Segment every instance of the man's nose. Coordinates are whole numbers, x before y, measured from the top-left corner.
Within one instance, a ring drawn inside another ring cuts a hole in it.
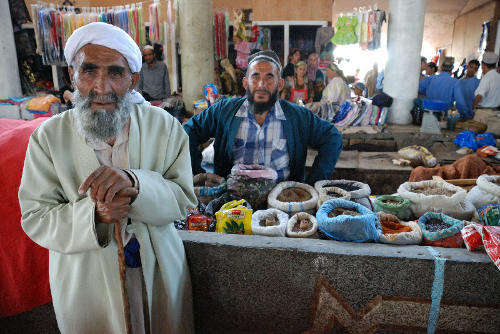
[[[112,93],[111,82],[111,81],[106,74],[107,73],[99,73],[96,78],[94,84],[94,91],[99,94],[101,95],[105,95],[111,93]]]

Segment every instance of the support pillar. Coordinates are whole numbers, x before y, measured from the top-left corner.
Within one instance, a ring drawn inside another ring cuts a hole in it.
[[[213,13],[212,0],[179,0],[179,18],[180,30],[181,52],[182,94],[186,110],[192,113],[193,109],[193,101],[205,98],[203,94],[203,90],[205,85],[214,81],[214,62],[213,39]]]
[[[426,0],[415,0],[411,1],[403,0],[389,0],[388,33],[387,48],[388,56],[384,78],[384,92],[393,97],[393,102],[388,115],[387,122],[394,124],[407,124],[411,123],[411,116],[410,111],[413,106],[413,101],[418,95],[419,74],[425,15]]]
[[[22,96],[22,91],[18,65],[16,48],[12,23],[8,1],[0,1],[0,32],[1,30],[0,39],[0,94],[2,97],[13,96]]]

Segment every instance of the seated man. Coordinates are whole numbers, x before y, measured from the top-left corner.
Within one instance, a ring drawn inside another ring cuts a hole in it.
[[[140,72],[140,78],[137,84],[136,90],[140,93],[142,93],[144,97],[148,101],[159,101],[168,98],[171,94],[168,68],[165,62],[156,60],[153,46],[147,45],[144,48],[143,52],[145,63],[142,64]]]
[[[479,66],[479,61],[475,59],[469,61],[466,68],[466,76],[459,80],[466,105],[472,109],[472,107],[475,97],[475,91],[479,85],[480,81],[476,76]]]
[[[496,70],[496,65],[499,59],[498,55],[492,52],[485,52],[482,59],[481,65],[483,73],[483,77],[475,92],[475,99],[473,103],[473,108],[483,108],[498,111],[500,106],[500,74]]]
[[[454,57],[445,57],[442,66],[442,72],[438,75],[429,76],[424,79],[420,80],[418,93],[423,95],[430,99],[438,100],[447,102],[447,107],[445,111],[449,110],[453,107],[453,103],[456,102],[456,106],[461,116],[461,117],[468,118],[472,117],[472,111],[471,106],[467,106],[465,103],[461,88],[458,79],[451,77],[451,72],[453,69],[454,61]]]
[[[214,173],[227,178],[235,164],[261,164],[272,168],[278,172],[277,182],[288,180],[303,182],[313,185],[316,181],[329,179],[334,169],[343,146],[341,135],[334,125],[319,118],[308,109],[277,98],[285,82],[281,77],[281,65],[276,54],[271,51],[261,51],[249,57],[247,73],[243,81],[247,97],[223,100],[191,118],[183,127],[189,135],[193,174],[205,173],[201,166],[202,155],[198,148],[200,144],[207,142],[211,137],[215,137],[214,146],[215,154]],[[305,166],[308,146],[319,151],[310,171],[305,179]]]
[[[187,136],[178,122],[162,109],[133,102],[133,89],[139,77],[141,58],[140,49],[126,32],[112,25],[96,22],[77,28],[67,42],[65,52],[71,78],[75,86],[75,107],[42,123],[33,133],[28,144],[19,194],[23,230],[32,240],[49,250],[49,277],[54,309],[60,333],[127,333],[130,324],[134,333],[156,332],[161,333],[194,333],[190,278],[183,244],[172,221],[185,218],[187,209],[197,204],[191,175]],[[121,242],[133,255],[125,268],[126,288],[121,288],[122,277],[117,254]],[[127,321],[124,298],[129,300],[131,321]],[[120,234],[113,239],[113,230]]]

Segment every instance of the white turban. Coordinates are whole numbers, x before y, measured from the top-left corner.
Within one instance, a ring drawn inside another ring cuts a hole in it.
[[[66,60],[69,66],[73,65],[76,53],[84,46],[88,44],[92,44],[101,45],[117,51],[123,55],[127,61],[132,73],[136,73],[140,72],[142,64],[142,55],[140,50],[135,42],[126,32],[119,28],[109,24],[101,22],[94,22],[79,28],[75,30],[68,40],[64,51]]]

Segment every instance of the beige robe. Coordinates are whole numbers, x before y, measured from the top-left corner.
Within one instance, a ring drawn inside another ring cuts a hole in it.
[[[95,224],[95,205],[85,193],[82,197],[78,193],[78,188],[85,178],[100,165],[92,148],[85,143],[85,138],[75,130],[74,109],[49,119],[40,125],[30,138],[19,193],[23,229],[37,244],[49,249],[49,275],[54,308],[61,333],[125,333],[125,324],[119,274],[116,243],[113,238],[113,225]],[[182,242],[173,224],[173,220],[184,219],[187,208],[196,206],[196,198],[194,193],[187,136],[179,122],[162,109],[135,104],[131,116],[129,139],[130,167],[140,182],[140,192],[129,213],[133,228],[141,248],[141,258],[149,309],[151,333],[194,333],[190,276]]]

